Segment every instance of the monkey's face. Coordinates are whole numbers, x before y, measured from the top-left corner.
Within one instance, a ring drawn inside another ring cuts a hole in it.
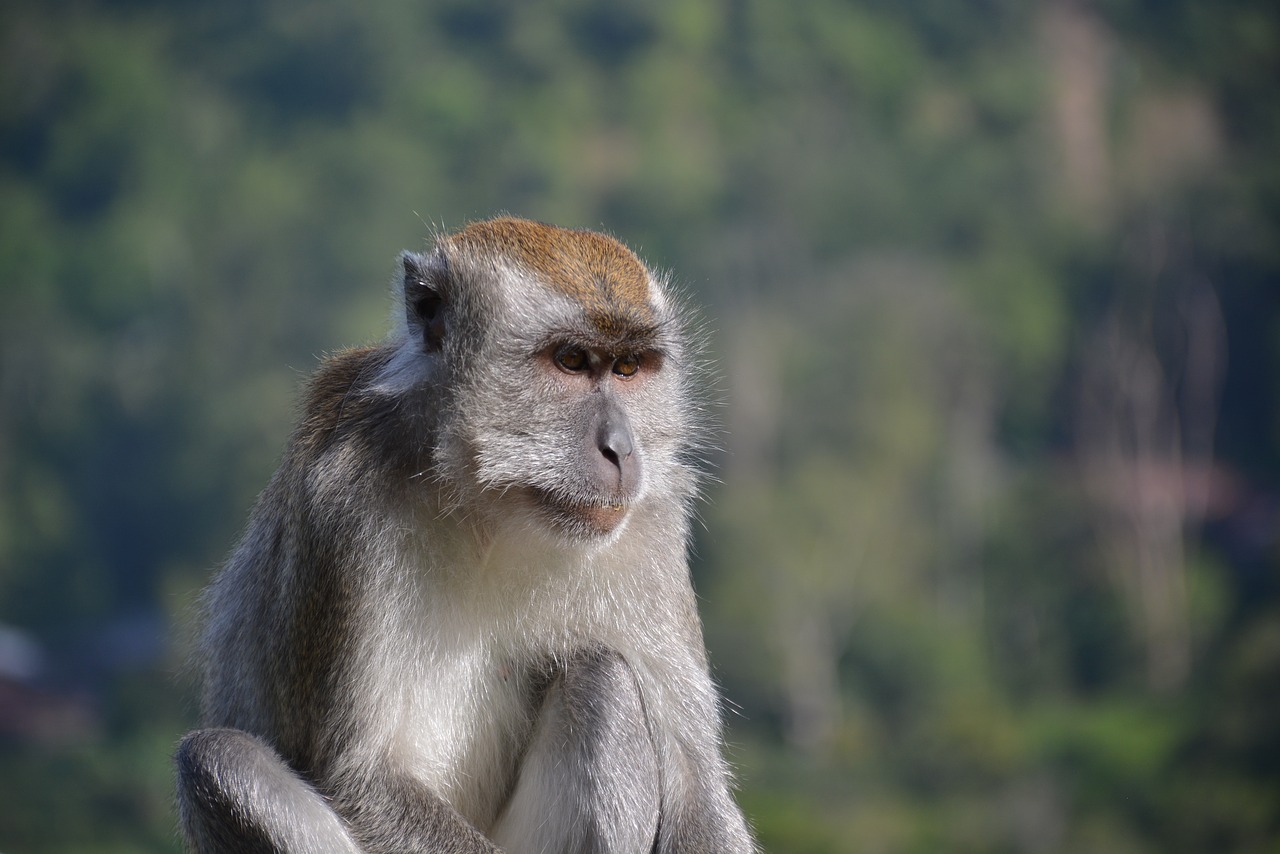
[[[484,493],[482,504],[505,522],[513,519],[573,540],[597,540],[615,537],[655,488],[661,488],[675,455],[670,437],[679,435],[682,408],[671,375],[671,353],[657,338],[605,341],[564,329],[507,349],[506,370],[473,372],[469,398],[488,398],[485,405],[473,404],[473,412],[487,412],[487,417],[468,419],[464,437],[472,474]]]
[[[620,526],[643,484],[645,462],[631,413],[646,384],[652,382],[662,366],[662,356],[657,350],[625,351],[564,341],[545,347],[533,357],[533,369],[543,375],[539,384],[552,406],[564,415],[563,431],[570,442],[562,471],[550,483],[529,486],[529,497],[555,527],[570,533],[607,536]]]
[[[440,421],[432,457],[437,482],[448,484],[450,501],[468,516],[508,527],[512,523],[574,541],[598,542],[619,536],[655,492],[682,497],[690,484],[681,454],[688,442],[688,366],[683,364],[684,336],[661,285],[631,252],[609,237],[506,219],[477,224],[442,240],[432,257],[404,255],[407,320],[406,358],[397,361],[396,376],[429,376]],[[423,371],[403,369],[425,359]]]

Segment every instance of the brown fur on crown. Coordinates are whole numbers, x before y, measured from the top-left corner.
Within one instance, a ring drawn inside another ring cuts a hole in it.
[[[490,254],[503,257],[531,272],[546,286],[571,298],[583,306],[591,322],[604,333],[611,334],[654,324],[654,309],[650,301],[648,270],[632,251],[612,238],[592,231],[566,229],[526,220],[504,217],[472,224],[441,241],[448,247],[471,254]]]

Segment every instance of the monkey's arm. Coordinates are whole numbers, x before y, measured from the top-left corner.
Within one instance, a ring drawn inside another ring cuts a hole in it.
[[[653,850],[659,854],[694,854],[698,852],[716,852],[720,854],[754,854],[758,851],[742,814],[731,795],[722,769],[689,775],[685,781],[687,788],[676,796],[665,798],[658,840]]]
[[[687,720],[675,731],[667,721],[655,721],[656,740],[663,746],[659,754],[662,765],[663,795],[659,834],[653,850],[658,854],[754,854],[757,849],[742,813],[732,797],[729,771],[719,751],[719,715],[715,704],[692,699],[686,707],[697,715],[698,720]],[[710,691],[710,680],[708,675],[705,679]]]
[[[419,782],[395,773],[385,751],[370,743],[366,733],[382,708],[360,689],[355,612],[372,597],[376,606],[375,572],[349,572],[372,564],[352,548],[352,542],[377,540],[373,535],[340,537],[315,525],[316,517],[341,515],[316,497],[287,464],[263,497],[263,505],[285,504],[279,484],[292,482],[289,524],[256,513],[245,539],[212,589],[208,607],[218,615],[205,641],[217,652],[207,658],[204,728],[187,736],[177,752],[179,806],[190,849],[201,854],[244,852],[312,853],[487,854],[497,849],[448,804]]]
[[[753,854],[757,849],[742,813],[732,797],[731,773],[722,755],[723,736],[719,694],[712,680],[694,594],[685,562],[671,559],[662,597],[665,607],[648,608],[650,643],[636,646],[632,664],[641,688],[658,759],[662,786],[660,824],[653,854]]]

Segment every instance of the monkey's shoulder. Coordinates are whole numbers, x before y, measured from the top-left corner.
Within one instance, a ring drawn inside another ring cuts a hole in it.
[[[371,386],[394,355],[394,349],[386,346],[344,349],[327,356],[305,385],[298,424],[294,439],[299,450],[318,453],[339,437],[349,432],[365,430],[387,417],[391,409],[384,396],[373,393]]]

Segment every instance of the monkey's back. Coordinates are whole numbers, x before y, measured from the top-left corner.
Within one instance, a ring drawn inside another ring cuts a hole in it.
[[[299,422],[277,471],[257,502],[241,540],[205,595],[206,626],[201,649],[205,678],[202,716],[206,725],[239,728],[263,738],[292,761],[307,766],[320,765],[332,747],[318,737],[347,712],[353,658],[364,634],[378,625],[367,618],[379,609],[370,599],[388,582],[376,552],[387,547],[383,507],[395,505],[398,496],[386,494],[386,484],[402,481],[406,459],[377,449],[383,433],[411,430],[397,411],[366,386],[391,355],[387,347],[345,351],[324,361],[307,386]]]

